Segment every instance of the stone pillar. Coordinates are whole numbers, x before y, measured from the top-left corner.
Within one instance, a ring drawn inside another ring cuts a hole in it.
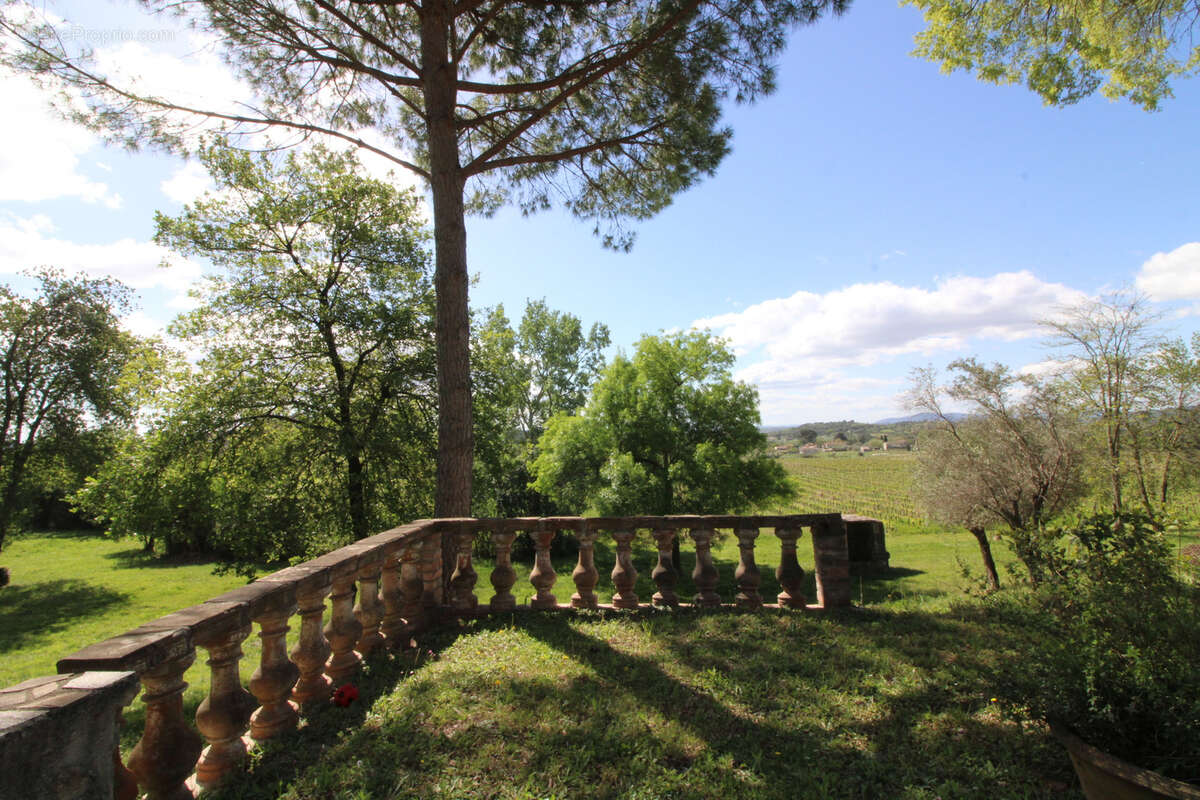
[[[247,729],[250,717],[257,704],[252,695],[243,688],[240,681],[239,665],[242,655],[241,643],[251,634],[251,625],[245,624],[197,640],[197,644],[208,651],[211,679],[209,695],[201,702],[196,715],[196,725],[208,743],[196,765],[196,782],[204,791],[214,788],[230,775],[240,770],[247,756],[246,747],[242,737]]]
[[[363,628],[353,614],[353,605],[355,585],[354,573],[347,575],[334,577],[332,590],[330,618],[325,627],[324,632],[330,648],[330,656],[325,666],[325,673],[334,687],[352,679],[357,672],[362,657],[354,649]]]
[[[632,562],[632,541],[636,532],[632,530],[621,530],[611,532],[616,544],[616,562],[611,575],[616,591],[613,600],[613,607],[627,609],[636,609],[639,604],[639,598],[635,591],[636,582],[638,574]]]
[[[517,576],[511,561],[511,549],[516,536],[516,531],[492,530],[491,540],[495,548],[495,566],[490,577],[490,581],[494,589],[494,594],[490,604],[490,608],[493,612],[514,610],[516,606],[516,599],[511,591]]]
[[[192,800],[193,794],[184,784],[193,771],[203,746],[200,736],[188,725],[183,713],[182,696],[187,686],[182,676],[195,659],[195,651],[191,650],[157,665],[139,676],[144,687],[143,700],[146,707],[145,728],[129,759],[128,766],[147,793],[148,800]]]
[[[711,543],[715,532],[711,529],[701,528],[692,528],[689,532],[689,537],[693,540],[696,550],[696,561],[692,576],[697,592],[693,600],[693,604],[700,607],[718,607],[722,604],[720,597],[715,590],[719,580],[719,576],[711,555]]]
[[[401,559],[398,551],[389,555],[382,565],[380,579],[380,591],[383,608],[383,614],[380,626],[380,630],[388,647],[396,647],[405,639],[404,632],[405,623],[403,610],[404,596],[401,580]]]
[[[362,632],[355,646],[356,651],[365,658],[385,640],[380,633],[383,611],[379,596],[379,585],[381,577],[381,566],[377,563],[363,568],[358,572],[358,596],[352,612],[361,627]]]
[[[851,606],[851,590],[849,570],[849,556],[845,526],[839,516],[834,516],[829,521],[819,522],[812,526],[812,531],[815,562],[815,572],[818,604],[824,608]]]
[[[797,541],[802,531],[798,528],[776,528],[775,533],[781,542],[781,558],[775,574],[782,590],[776,597],[780,607],[795,608],[806,608],[806,601],[802,588],[804,573],[797,560]]]
[[[296,728],[298,720],[297,705],[289,699],[300,673],[299,668],[288,659],[286,644],[289,617],[296,612],[297,605],[294,601],[263,611],[255,620],[260,626],[261,662],[251,678],[249,687],[261,706],[250,717],[250,734],[257,741],[264,741]]]
[[[293,700],[300,704],[316,700],[326,700],[330,695],[330,679],[324,675],[325,663],[331,651],[322,629],[322,619],[325,608],[324,598],[330,593],[330,586],[326,584],[305,591],[301,590],[298,596],[298,610],[301,620],[299,640],[290,653],[291,659],[298,667],[300,674],[292,693]]]
[[[449,582],[449,606],[458,612],[472,612],[478,607],[478,600],[473,591],[478,579],[472,563],[472,554],[475,533],[473,529],[465,525],[449,539],[456,551],[455,567]]]
[[[138,693],[138,679],[133,671],[85,671],[31,679],[12,686],[0,688],[0,797],[13,800],[75,800],[79,798],[114,798],[118,800],[135,800],[138,792],[135,777],[120,763],[118,742],[122,708]]]
[[[673,551],[672,544],[676,534],[675,529],[665,528],[653,530],[653,536],[656,542],[658,559],[656,565],[652,571],[651,577],[658,589],[652,597],[652,604],[663,606],[676,606],[680,603],[675,591],[677,576],[673,563]]]
[[[530,576],[530,581],[536,590],[536,595],[530,600],[530,607],[537,609],[548,609],[557,608],[557,598],[551,591],[556,580],[556,576],[551,559],[550,548],[557,531],[550,529],[530,532],[535,544],[535,564]]]
[[[579,545],[577,566],[573,569],[572,577],[577,591],[571,596],[571,606],[575,608],[598,608],[598,599],[594,591],[599,579],[599,574],[594,562],[594,550],[597,532],[587,527],[583,527],[577,531]]]
[[[763,602],[759,590],[761,576],[755,560],[754,549],[755,541],[759,533],[757,527],[739,527],[734,530],[739,544],[739,563],[735,571],[735,581],[739,589],[734,600],[738,607],[752,610],[761,608]]]

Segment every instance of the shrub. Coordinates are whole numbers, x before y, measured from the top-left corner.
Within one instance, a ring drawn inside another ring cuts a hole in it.
[[[1200,774],[1200,682],[1196,679],[1200,658],[1200,592],[1174,575],[1171,550],[1155,521],[1142,515],[1091,516],[1046,538],[1055,545],[1046,547],[1046,578],[1030,596],[1049,629],[1038,652],[1026,654],[1015,672],[1011,698],[1051,722],[1068,727],[1090,744],[1130,762],[1181,780],[1196,780]]]

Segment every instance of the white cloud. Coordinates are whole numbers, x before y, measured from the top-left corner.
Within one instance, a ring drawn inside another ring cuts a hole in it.
[[[1143,264],[1136,278],[1136,287],[1157,301],[1164,301],[1200,298],[1200,242],[1192,242],[1183,245],[1167,253],[1161,252],[1155,254]]]
[[[937,280],[933,289],[883,282],[854,285],[822,294],[800,291],[788,297],[767,300],[742,310],[695,321],[693,328],[710,328],[728,339],[745,365],[735,376],[759,387],[763,418],[767,424],[828,417],[832,408],[839,418],[873,419],[896,413],[903,380],[891,374],[903,357],[966,350],[971,341],[988,340],[1014,341],[1040,335],[1039,321],[1083,299],[1085,294],[1062,284],[1044,282],[1026,270],[987,277],[954,277]],[[863,374],[863,368],[874,368],[878,374]]]
[[[14,274],[34,267],[49,266],[93,276],[111,276],[135,289],[161,289],[175,295],[168,305],[176,307],[190,303],[185,292],[203,273],[199,265],[151,242],[139,241],[128,237],[102,244],[84,244],[53,237],[53,225],[46,217],[39,215],[31,218],[0,217],[0,274]]]
[[[65,197],[78,198],[88,203],[99,203],[113,209],[121,207],[121,198],[103,182],[93,180],[80,171],[80,158],[100,143],[96,135],[84,128],[65,120],[49,107],[48,95],[23,76],[0,69],[0,105],[11,124],[0,125],[0,202],[20,201],[34,203]]]
[[[1065,285],[1043,282],[1027,270],[984,278],[954,277],[937,281],[935,289],[899,286],[890,282],[857,284],[822,295],[801,291],[789,297],[768,300],[741,311],[695,321],[694,327],[709,327],[729,339],[740,356],[763,350],[768,360],[753,368],[760,379],[774,373],[783,378],[816,375],[833,366],[869,366],[903,354],[924,353],[961,348],[972,338],[1015,340],[1038,335],[1038,320],[1049,316],[1055,308],[1078,302],[1084,294]]]
[[[188,161],[177,168],[170,178],[163,181],[160,185],[162,192],[170,199],[181,204],[186,204],[195,200],[212,188],[212,183],[203,165],[195,161]]]

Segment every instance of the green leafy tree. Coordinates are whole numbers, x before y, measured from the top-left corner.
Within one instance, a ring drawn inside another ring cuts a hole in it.
[[[260,95],[255,109],[184,107],[177,98],[150,96],[101,72],[88,53],[73,48],[42,16],[0,15],[9,46],[0,50],[4,63],[77,93],[91,105],[86,121],[130,145],[148,141],[178,148],[198,117],[228,132],[274,128],[305,135],[332,136],[380,154],[428,182],[435,228],[439,413],[436,514],[449,517],[469,513],[473,459],[465,212],[491,210],[511,201],[528,213],[559,201],[577,217],[592,220],[608,245],[628,246],[621,220],[648,218],[713,170],[728,151],[731,132],[720,124],[721,103],[730,97],[746,102],[773,89],[772,61],[784,46],[787,29],[845,9],[849,0],[631,0],[548,3],[537,0],[142,0],[147,9],[178,12],[215,37],[231,65]],[[371,145],[359,132],[370,125],[385,134],[386,144]]]
[[[549,309],[544,300],[528,301],[517,331],[512,328],[502,306],[492,310],[477,328],[474,345],[475,420],[477,444],[474,508],[477,515],[522,516],[552,514],[557,508],[543,495],[530,488],[530,465],[547,419],[557,413],[572,414],[585,404],[588,390],[604,365],[603,351],[609,344],[608,327],[595,322],[585,334],[582,322],[573,314]]]
[[[238,447],[260,436],[259,449],[280,454],[277,467],[296,477],[291,497],[303,486],[299,476],[322,468],[326,475],[340,474],[335,503],[351,537],[360,538],[402,516],[428,511],[426,465],[432,460],[434,402],[433,303],[425,241],[413,194],[364,176],[352,155],[319,149],[280,159],[211,146],[200,153],[218,189],[171,217],[158,214],[156,241],[184,253],[206,257],[221,270],[208,278],[199,295],[201,306],[178,319],[172,329],[204,353],[195,370],[183,375],[162,428],[181,426],[183,441],[200,440],[217,449]],[[385,503],[397,482],[411,486],[406,506]],[[167,454],[180,448],[164,444]]]
[[[931,414],[935,420],[921,434],[913,492],[929,518],[948,524],[965,526],[977,540],[990,588],[999,588],[999,580],[986,531],[990,525],[1004,525],[1010,542],[1035,582],[1044,572],[1037,550],[1039,527],[1070,506],[1081,494],[1079,436],[1073,407],[1066,403],[1055,385],[1012,374],[1002,364],[988,367],[971,358],[951,362],[952,381],[943,387],[931,367],[913,371],[907,406]],[[945,410],[943,397],[970,410],[966,417]]]
[[[618,355],[604,371],[579,415],[559,414],[549,420],[533,465],[535,487],[568,508],[605,514],[737,513],[757,504],[788,498],[793,490],[780,463],[765,456],[766,437],[759,431],[758,393],[752,386],[731,379],[734,357],[725,343],[705,331],[642,337],[632,358]]]
[[[138,350],[138,339],[120,329],[119,314],[128,309],[128,290],[114,280],[71,277],[52,269],[34,273],[39,285],[37,296],[26,297],[7,287],[0,287],[0,363],[4,384],[4,403],[0,425],[0,546],[4,541],[25,501],[25,477],[40,443],[61,449],[91,426],[130,419],[133,410],[125,381],[125,372]]]
[[[1170,80],[1196,74],[1200,67],[1200,44],[1196,40],[1200,3],[1195,0],[1120,0],[1075,0],[1071,2],[1011,0],[904,0],[922,10],[928,27],[916,37],[916,54],[941,63],[944,70],[971,69],[979,78],[997,83],[1022,83],[1052,105],[1071,104],[1099,90],[1109,98],[1126,98],[1148,110],[1156,110],[1162,100],[1172,96]]]

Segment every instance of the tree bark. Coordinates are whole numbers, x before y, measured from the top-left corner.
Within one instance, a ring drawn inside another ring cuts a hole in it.
[[[353,451],[347,455],[347,488],[351,523],[353,536],[356,541],[365,538],[370,534],[365,499],[365,466],[359,453]]]
[[[990,592],[1000,589],[999,578],[985,529],[977,526],[967,528],[978,542]]]
[[[464,181],[460,164],[454,114],[456,95],[455,65],[450,61],[447,34],[452,12],[445,0],[423,3],[421,21],[423,87],[428,137],[435,248],[436,340],[439,417],[435,516],[440,517],[468,516],[471,511],[473,440],[469,346],[468,284],[465,217],[463,199]]]

